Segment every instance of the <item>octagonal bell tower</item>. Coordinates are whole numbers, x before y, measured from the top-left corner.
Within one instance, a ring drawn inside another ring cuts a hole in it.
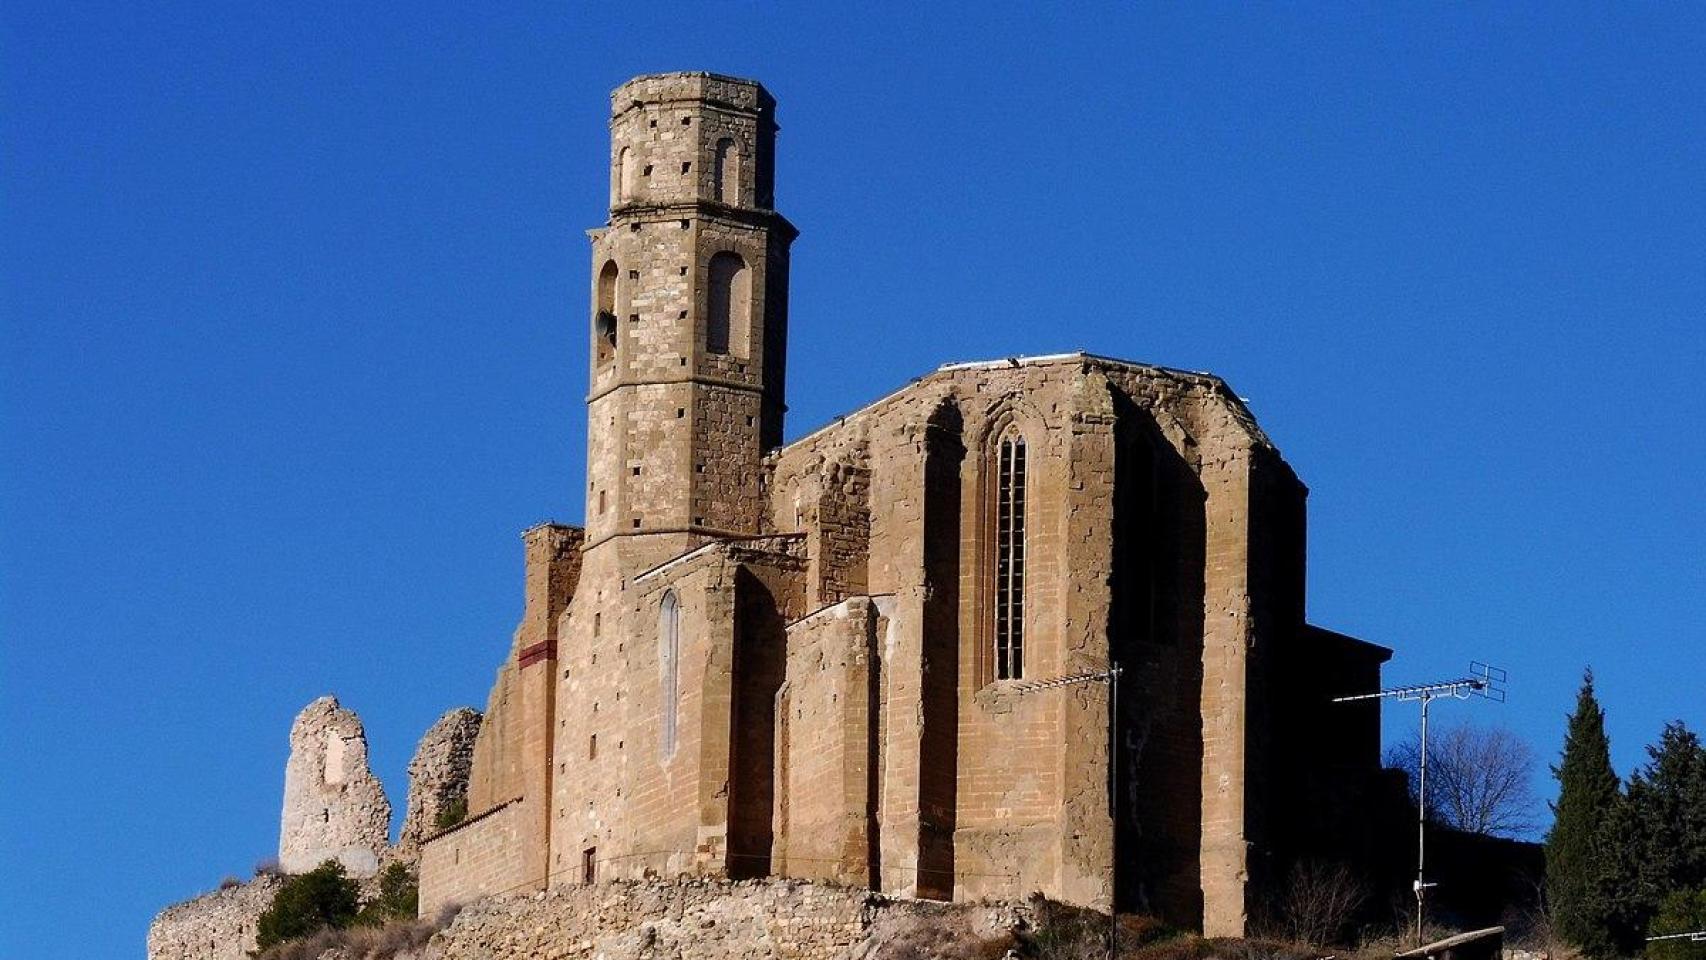
[[[607,226],[592,230],[588,482],[586,518],[588,548],[617,537],[660,536],[677,542],[657,547],[681,550],[706,539],[759,532],[759,461],[782,437],[789,247],[797,231],[773,209],[774,99],[756,82],[704,73],[671,73],[634,78],[612,93],[610,214]]]

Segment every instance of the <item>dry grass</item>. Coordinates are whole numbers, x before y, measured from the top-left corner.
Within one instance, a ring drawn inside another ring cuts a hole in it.
[[[988,935],[977,932],[965,915],[923,915],[908,913],[896,913],[880,917],[871,933],[872,949],[865,956],[870,960],[999,960],[1015,945],[1015,938],[1010,934]]]
[[[1254,939],[1206,939],[1193,933],[1179,931],[1150,916],[1122,915],[1118,919],[1118,960],[1311,960],[1323,954],[1303,944]],[[1020,937],[1019,954],[1037,960],[1108,960],[1110,925],[1107,915],[1039,899],[1033,902],[1037,926]]]
[[[280,944],[260,953],[257,960],[317,960],[325,951],[338,949],[353,960],[388,960],[401,952],[422,947],[442,925],[429,921],[394,921],[381,927],[356,927],[345,929],[326,929],[307,937]]]

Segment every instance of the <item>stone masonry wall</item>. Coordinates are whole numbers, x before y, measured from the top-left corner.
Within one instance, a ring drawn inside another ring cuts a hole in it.
[[[415,856],[424,837],[439,831],[438,818],[452,804],[461,803],[467,814],[468,786],[473,760],[474,747],[481,724],[481,713],[466,707],[450,710],[438,719],[422,738],[408,767],[409,787],[405,819],[396,852],[405,856]]]
[[[368,748],[364,730],[358,715],[340,706],[335,697],[326,696],[313,701],[297,716],[290,733],[291,751],[286,770],[279,852],[280,867],[287,873],[306,873],[330,858],[340,861],[352,876],[372,876],[388,844],[390,805],[380,784],[368,767]]]
[[[255,945],[258,917],[269,905],[282,881],[272,874],[259,874],[249,882],[220,889],[169,907],[156,916],[150,926],[147,939],[147,960],[247,960]]]
[[[516,800],[491,809],[439,834],[427,837],[421,848],[419,868],[419,916],[428,918],[436,916],[445,907],[470,903],[486,897],[516,890],[528,883],[525,861],[517,855],[520,833],[528,827],[526,801]]]
[[[542,957],[581,957],[621,960],[666,957],[682,960],[846,960],[920,955],[905,944],[922,930],[937,933],[928,943],[957,938],[995,938],[1032,921],[1026,905],[958,905],[894,900],[860,890],[790,881],[724,881],[692,879],[667,883],[622,881],[556,888],[534,895],[501,897],[467,908],[421,952],[419,960],[531,960]]]

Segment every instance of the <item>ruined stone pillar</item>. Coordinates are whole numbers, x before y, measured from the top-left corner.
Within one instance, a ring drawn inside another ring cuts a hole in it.
[[[355,713],[340,706],[335,697],[327,696],[313,701],[297,717],[290,731],[291,751],[286,770],[279,850],[280,868],[290,874],[308,873],[326,860],[337,860],[351,876],[372,876],[387,845],[391,807],[379,782],[369,770],[367,743],[362,723]]]

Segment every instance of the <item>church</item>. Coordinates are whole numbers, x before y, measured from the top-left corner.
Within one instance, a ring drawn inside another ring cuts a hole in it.
[[[1328,699],[1375,688],[1390,650],[1307,623],[1305,612],[1306,489],[1235,393],[1215,376],[1079,353],[948,364],[800,439],[783,443],[791,225],[775,208],[775,102],[759,83],[706,73],[672,73],[635,78],[612,93],[609,222],[590,232],[585,527],[545,524],[525,531],[524,614],[498,672],[475,748],[466,819],[425,839],[419,864],[422,914],[491,894],[647,876],[799,877],[930,899],[1020,898],[1037,892],[1072,904],[1148,912],[1213,935],[1241,935],[1258,901],[1302,859],[1352,859],[1368,846],[1360,810],[1379,779],[1379,708]]]

